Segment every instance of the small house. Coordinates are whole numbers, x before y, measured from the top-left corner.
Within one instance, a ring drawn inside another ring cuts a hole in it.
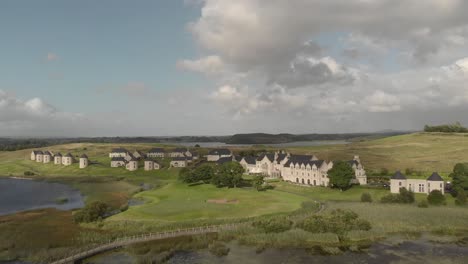
[[[37,157],[37,155],[43,155],[43,152],[39,150],[33,150],[31,153],[31,157],[29,158],[33,161],[35,161]]]
[[[127,161],[126,165],[126,169],[130,171],[136,171],[138,168],[138,160],[134,157],[131,158],[131,159]]]
[[[390,183],[390,189],[391,193],[399,193],[401,188],[406,188],[406,189],[415,193],[423,193],[428,194],[432,191],[437,190],[441,191],[444,195],[445,190],[445,186],[444,181],[440,175],[436,171],[430,176],[426,179],[409,179],[398,170],[391,178]]]
[[[146,171],[155,170],[159,170],[160,168],[160,164],[157,162],[151,159],[146,159],[144,163],[144,170]]]
[[[247,156],[249,157],[242,157],[239,163],[244,169],[247,174],[255,172],[256,168],[256,158],[251,156]]]
[[[174,158],[179,158],[186,157],[188,155],[192,156],[191,155],[187,148],[176,148],[172,150],[168,153],[168,155],[169,157]]]
[[[49,151],[45,151],[44,153],[43,151],[43,163],[50,163],[51,161],[52,155]]]
[[[35,156],[35,161],[39,163],[42,163],[43,161],[43,152],[41,151],[37,151],[36,155]]]
[[[170,167],[181,168],[186,167],[187,165],[187,159],[184,157],[174,157],[170,163]]]
[[[115,168],[116,167],[120,167],[125,166],[126,162],[125,158],[123,157],[115,157],[111,158],[111,167]]]
[[[54,155],[54,164],[57,165],[62,165],[62,155],[60,152]]]
[[[68,166],[72,165],[74,159],[72,155],[70,154],[72,153],[68,153],[68,154],[62,157],[62,163],[64,166]]]
[[[154,148],[150,150],[149,150],[146,155],[147,158],[164,158],[166,154],[164,149],[162,148]]]
[[[89,160],[87,155],[85,154],[84,154],[80,156],[79,164],[79,168],[82,169],[87,168],[89,164]]]
[[[221,158],[233,157],[232,156],[232,152],[228,149],[212,149],[214,150],[210,150],[207,156],[207,160],[210,161],[217,161]]]
[[[114,150],[113,148],[109,154],[110,159],[111,158],[118,157],[126,157],[128,153],[130,153],[129,151],[124,148],[114,148]]]

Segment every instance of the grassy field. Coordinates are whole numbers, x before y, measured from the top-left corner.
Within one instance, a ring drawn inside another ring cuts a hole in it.
[[[234,218],[249,217],[268,214],[293,211],[300,208],[302,202],[310,199],[303,196],[275,191],[259,192],[253,189],[239,188],[228,189],[226,188],[217,188],[212,185],[206,185],[188,186],[185,184],[173,182],[161,188],[140,193],[134,196],[143,200],[147,203],[138,206],[132,207],[127,211],[110,218],[109,221],[118,220],[143,220],[166,221],[181,221],[224,218]],[[221,201],[220,203],[210,202],[207,200],[214,200]],[[223,200],[232,202],[226,204]]]
[[[468,162],[468,136],[464,134],[417,133],[411,134],[389,137],[375,140],[352,143],[345,145],[320,146],[288,148],[289,151],[296,153],[305,153],[316,154],[319,158],[329,160],[350,159],[355,155],[359,155],[364,166],[368,169],[378,171],[382,168],[386,168],[392,172],[396,170],[404,170],[409,168],[426,173],[422,177],[428,177],[432,171],[439,171],[443,177],[452,171],[454,165],[459,162]]]
[[[350,159],[355,155],[359,155],[366,169],[379,172],[384,167],[392,173],[396,170],[404,170],[408,168],[423,172],[422,175],[413,175],[413,177],[427,177],[434,171],[438,171],[443,176],[447,176],[457,162],[468,162],[468,137],[463,134],[416,133],[341,145],[331,145],[287,148],[291,153],[314,154],[323,159],[329,160]],[[30,150],[25,150],[9,152],[0,152],[0,176],[21,176],[26,171],[31,171],[44,176],[102,176],[116,175],[129,176],[140,176],[150,175],[154,173],[141,170],[134,172],[129,172],[122,168],[110,168],[108,153],[112,148],[120,146],[132,151],[136,149],[145,151],[160,145],[156,144],[92,144],[82,143],[54,146],[46,149],[64,154],[69,152],[78,157],[85,152],[95,164],[83,170],[78,169],[78,164],[74,164],[70,167],[56,166],[52,164],[40,164],[29,160]],[[247,150],[250,148],[232,148],[236,151]],[[258,149],[263,147],[257,146],[251,148]],[[201,148],[200,152],[207,152]],[[272,150],[274,148],[265,148]]]

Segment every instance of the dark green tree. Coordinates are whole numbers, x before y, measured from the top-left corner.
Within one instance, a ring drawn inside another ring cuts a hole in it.
[[[213,176],[211,181],[215,186],[220,187],[233,187],[235,188],[241,184],[242,180],[242,176],[244,172],[244,168],[240,164],[236,162],[227,162],[218,167],[216,172]]]
[[[257,191],[261,191],[263,188],[264,181],[264,177],[262,176],[255,176],[252,180],[252,185]]]
[[[351,185],[351,180],[352,180],[354,176],[354,172],[352,168],[347,162],[341,161],[337,161],[333,166],[333,168],[329,170],[328,175],[328,176],[330,180],[330,186],[333,188],[338,188],[342,190],[344,190],[348,189]]]
[[[215,172],[215,171],[212,165],[208,164],[204,164],[194,169],[192,173],[192,177],[195,183],[196,182],[202,181],[205,183],[209,183],[213,177]]]
[[[463,190],[467,191],[468,189],[468,164],[464,163],[457,163],[454,167],[453,172],[449,175],[452,179],[453,190],[454,189],[455,190],[454,194],[456,197],[457,193],[455,193],[459,190]]]

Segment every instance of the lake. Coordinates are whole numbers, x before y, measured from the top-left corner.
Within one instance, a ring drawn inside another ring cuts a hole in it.
[[[468,246],[454,243],[436,243],[424,238],[408,241],[397,238],[390,238],[382,242],[376,243],[361,252],[346,252],[340,255],[322,255],[318,251],[299,249],[268,249],[258,253],[253,247],[242,246],[235,242],[228,243],[230,250],[229,255],[222,257],[217,257],[208,252],[208,250],[190,251],[178,251],[166,262],[173,264],[206,263],[215,263],[234,264],[241,263],[246,264],[263,263],[267,264],[294,263],[372,263],[378,264],[389,263],[468,263]],[[128,264],[138,262],[136,258],[124,251],[120,250],[92,258],[83,263],[104,264],[116,263],[123,264]]]
[[[84,207],[84,201],[83,197],[79,191],[69,186],[64,184],[22,179],[4,178],[0,178],[0,215],[6,215],[29,210],[47,208],[55,208],[61,210],[69,210]]]
[[[318,140],[316,141],[301,141],[284,143],[274,144],[257,144],[260,145],[277,148],[294,147],[315,146],[328,145],[349,144],[349,141],[341,140]],[[193,147],[197,145],[204,148],[219,148],[223,147],[227,148],[232,147],[251,147],[255,145],[251,144],[228,144],[221,142],[163,142],[168,144],[181,146],[188,147]]]

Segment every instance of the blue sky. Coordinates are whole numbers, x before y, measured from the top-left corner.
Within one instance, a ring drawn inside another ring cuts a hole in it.
[[[417,130],[425,125],[458,121],[468,124],[468,117],[464,114],[468,109],[468,35],[468,1],[451,0],[409,1],[405,0],[373,1],[290,0],[286,1],[255,0],[0,0],[0,136],[105,136],[220,135],[254,132],[285,133],[325,133],[368,132],[388,129]]]
[[[200,9],[176,0],[157,1],[145,0],[132,1],[114,0],[95,1],[91,0],[77,1],[50,0],[40,1],[9,0],[0,2],[0,31],[2,36],[0,54],[1,89],[13,92],[20,98],[40,97],[60,109],[75,112],[90,112],[111,109],[119,101],[100,98],[90,99],[99,87],[121,87],[130,82],[144,83],[148,88],[155,91],[180,87],[196,86],[197,83],[203,83],[203,79],[196,75],[181,72],[175,67],[178,59],[194,57],[198,50],[185,26],[199,15]],[[56,55],[57,59],[46,61],[48,53]]]

